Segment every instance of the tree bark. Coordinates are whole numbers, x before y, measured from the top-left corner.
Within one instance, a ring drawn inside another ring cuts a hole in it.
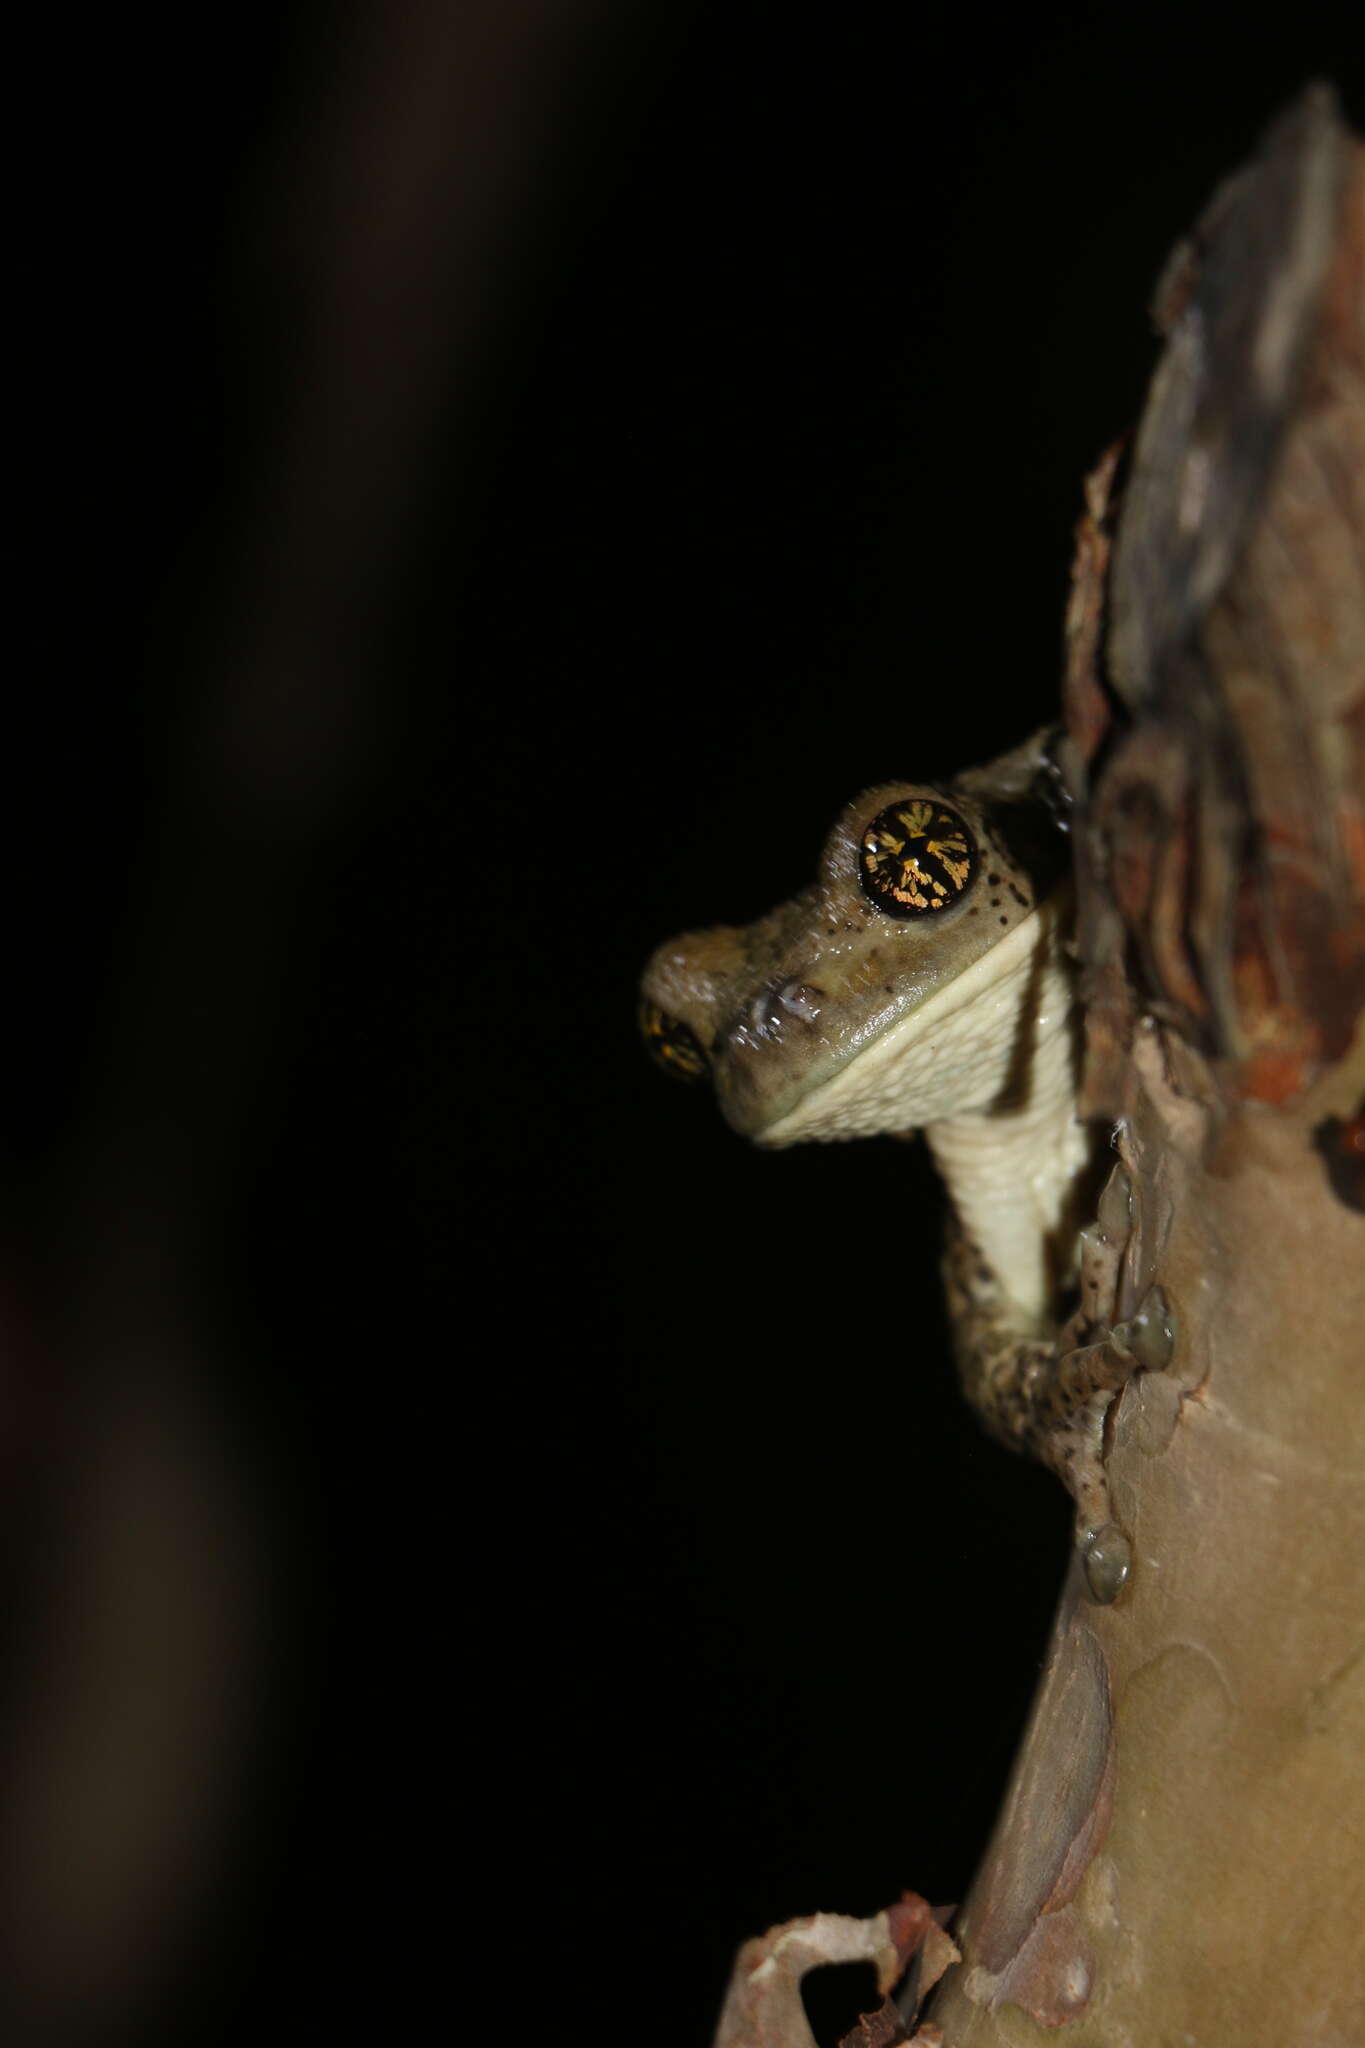
[[[1360,1387],[1365,1321],[1365,151],[1344,132],[1330,91],[1313,87],[1280,119],[1254,161],[1226,184],[1166,270],[1156,309],[1166,340],[1114,522],[1115,454],[1092,477],[1067,628],[1068,771],[1077,803],[1078,933],[1086,1014],[1085,1109],[1110,1121],[1132,1188],[1132,1224],[1115,1309],[1125,1319],[1156,1284],[1176,1311],[1170,1366],[1137,1374],[1110,1412],[1108,1474],[1133,1566],[1117,1601],[1095,1605],[1078,1560],[1063,1591],[1046,1672],[995,1835],[953,1933],[958,1948],[919,2022],[905,1993],[846,2040],[1023,2044],[1070,2022],[1086,2042],[1333,2043],[1365,2042],[1365,1410]],[[804,2027],[795,1975],[784,2015],[743,2036],[795,2048]],[[881,1915],[864,1946],[884,1961]]]
[[[1105,2042],[1365,2041],[1365,1666],[1360,1653],[1365,1601],[1365,1242],[1359,1126],[1365,1061],[1365,152],[1342,131],[1330,93],[1314,88],[1274,127],[1256,161],[1225,185],[1168,269],[1157,308],[1167,339],[1133,455],[1108,578],[1100,484],[1084,536],[1070,623],[1067,711],[1084,822],[1078,846],[1087,1024],[1086,1108],[1113,1121],[1134,1197],[1118,1314],[1159,1282],[1176,1309],[1178,1338],[1169,1370],[1137,1375],[1111,1415],[1110,1472],[1117,1515],[1133,1542],[1133,1577],[1114,1606],[1091,1605],[1077,1569],[1064,1592],[1047,1673],[995,1837],[955,1932],[964,1960],[945,1979],[932,2012],[949,2043],[1022,2042],[1082,2014]]]

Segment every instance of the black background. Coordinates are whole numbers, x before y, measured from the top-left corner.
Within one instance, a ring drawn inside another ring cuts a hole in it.
[[[1062,610],[1083,474],[1137,414],[1156,351],[1145,307],[1168,248],[1308,78],[1332,76],[1362,123],[1358,22],[1301,8],[1274,34],[1223,10],[950,11],[604,6],[524,16],[536,91],[480,110],[492,141],[462,155],[471,106],[456,77],[421,179],[465,225],[416,237],[429,293],[404,282],[348,358],[321,428],[291,439],[330,348],[325,246],[310,209],[317,164],[361,146],[371,16],[296,7],[224,24],[111,30],[60,248],[63,457],[44,527],[63,592],[44,612],[53,680],[35,695],[33,936],[46,964],[25,979],[9,1181],[15,1289],[37,1358],[61,1355],[71,1302],[94,1288],[98,1161],[145,1196],[182,1318],[268,1540],[264,1707],[197,1941],[131,2027],[138,2038],[204,2040],[362,2024],[399,2039],[434,2000],[459,2034],[488,1996],[507,2032],[704,2043],[736,1942],[795,1913],[962,1897],[1002,1788],[1066,1557],[1068,1510],[1052,1482],[988,1444],[956,1397],[938,1294],[939,1198],[923,1151],[888,1141],[759,1157],[647,1065],[633,1033],[634,977],[670,931],[753,916],[805,881],[834,810],[871,780],[948,773],[1010,745],[1055,709]],[[383,245],[382,195],[367,172],[335,204],[361,250]],[[432,46],[476,79],[515,9]],[[98,1309],[61,1369],[77,1403]]]

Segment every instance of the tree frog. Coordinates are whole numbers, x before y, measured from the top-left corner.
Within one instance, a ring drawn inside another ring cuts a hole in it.
[[[1169,1313],[1156,1289],[1128,1325],[1108,1325],[1129,1224],[1127,1176],[1116,1166],[1091,1224],[1097,1175],[1095,1136],[1077,1115],[1077,978],[1068,939],[1072,898],[1060,778],[1053,763],[1054,734],[1044,730],[991,764],[939,785],[895,781],[866,790],[845,807],[825,842],[815,884],[747,928],[720,927],[671,939],[651,957],[642,980],[640,1026],[659,1065],[684,1080],[710,1076],[727,1122],[761,1147],[923,1130],[952,1202],[944,1272],[958,1363],[967,1394],[994,1433],[1052,1466],[1071,1491],[1091,1595],[1111,1600],[1129,1572],[1128,1541],[1112,1522],[1103,1462],[1103,1418],[1114,1395],[1136,1367],[1164,1364],[1170,1348]]]

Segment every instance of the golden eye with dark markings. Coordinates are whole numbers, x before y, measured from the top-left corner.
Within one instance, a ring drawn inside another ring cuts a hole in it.
[[[904,919],[947,908],[959,900],[971,885],[977,868],[977,847],[963,818],[955,810],[934,798],[906,797],[880,811],[864,829],[859,840],[858,875],[864,893],[879,911]]]
[[[639,1006],[639,1024],[651,1057],[662,1070],[677,1079],[692,1082],[707,1076],[709,1069],[708,1058],[688,1025],[671,1017],[656,1004],[645,1000]]]

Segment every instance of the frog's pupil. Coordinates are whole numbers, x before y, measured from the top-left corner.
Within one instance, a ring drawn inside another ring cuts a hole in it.
[[[914,917],[950,907],[969,889],[976,873],[979,853],[964,819],[951,807],[929,797],[906,797],[884,808],[870,822],[861,835],[858,859],[859,882],[870,901],[880,910],[895,917]]]

